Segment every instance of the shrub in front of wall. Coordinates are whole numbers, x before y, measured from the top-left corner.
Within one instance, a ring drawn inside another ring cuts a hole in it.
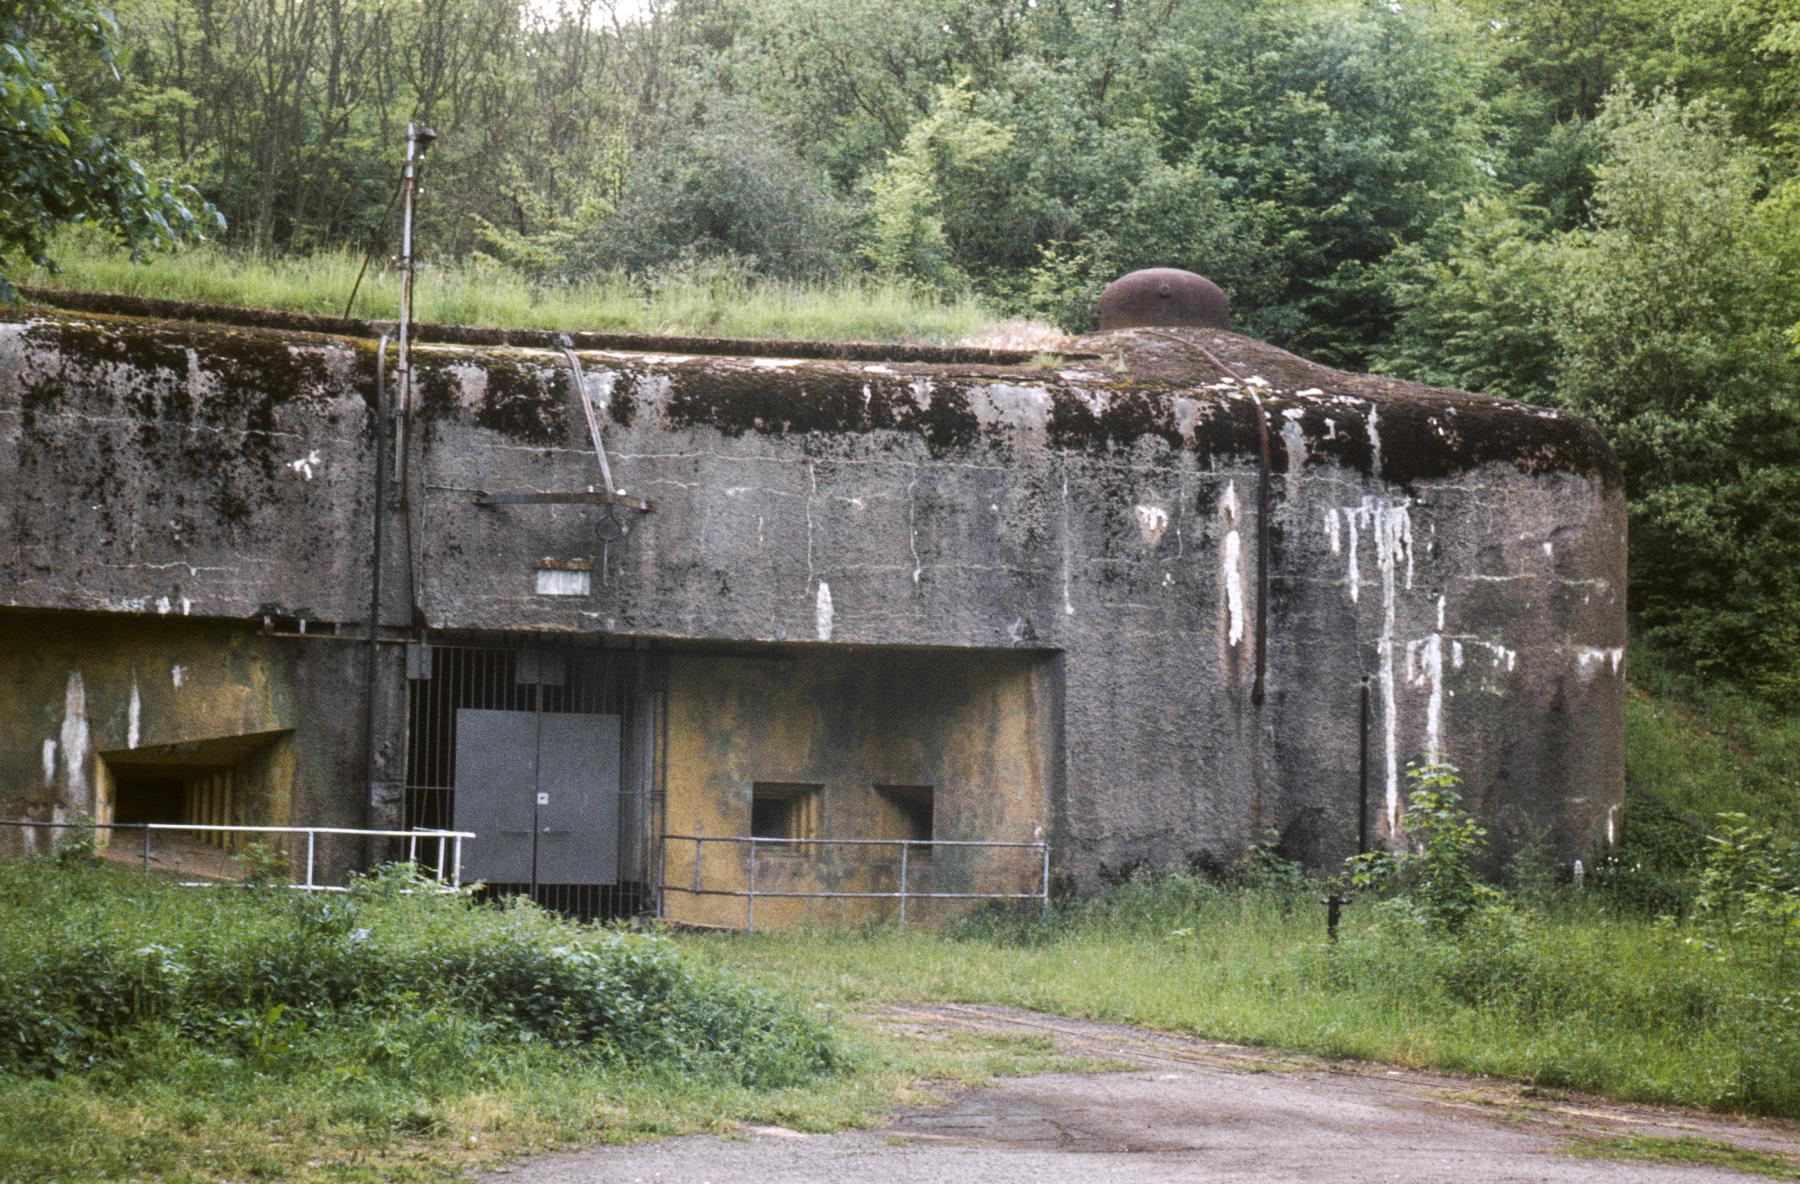
[[[409,1049],[423,1034],[402,1032],[420,1013],[438,1016],[437,1028],[484,1041],[563,1048],[613,1064],[713,1076],[754,1085],[786,1085],[833,1069],[840,1056],[829,1034],[790,1003],[688,963],[665,937],[570,923],[524,902],[487,908],[460,896],[437,896],[403,876],[382,876],[346,894],[306,896],[282,888],[187,892],[104,868],[70,868],[41,862],[0,868],[0,940],[10,955],[0,966],[0,1068],[54,1074],[105,1063],[126,1050],[144,1025],[170,1025],[195,1044],[270,1064],[309,1045],[360,1032],[345,1043],[379,1059],[385,1042]]]

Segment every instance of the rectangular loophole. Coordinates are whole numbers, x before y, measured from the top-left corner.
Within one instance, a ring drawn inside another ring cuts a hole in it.
[[[927,785],[876,785],[875,790],[881,805],[881,837],[927,843],[935,839],[934,787]],[[930,858],[930,846],[915,846],[910,849],[909,859]]]
[[[751,805],[750,835],[762,839],[806,839],[822,837],[822,786],[818,784],[759,782],[753,785]],[[771,854],[807,855],[813,851],[809,845],[783,843],[771,845]]]

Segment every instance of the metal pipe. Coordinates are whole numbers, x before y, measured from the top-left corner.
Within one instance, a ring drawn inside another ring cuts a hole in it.
[[[1050,880],[1050,852],[1047,844],[1042,847],[1041,857],[1042,861],[1041,902],[1040,916],[1047,919],[1049,912]]]
[[[746,931],[753,933],[755,929],[755,918],[754,911],[756,891],[757,844],[758,839],[753,836],[749,839],[749,861],[747,881],[747,922]]]
[[[1255,638],[1255,672],[1251,695],[1252,704],[1260,705],[1264,702],[1266,664],[1270,542],[1271,466],[1270,452],[1271,446],[1268,415],[1259,397],[1252,392],[1258,423],[1260,456],[1259,461],[1258,518],[1257,620]]]
[[[314,881],[316,854],[316,833],[309,831],[307,835],[306,876],[306,887],[312,888]]]
[[[375,782],[378,762],[377,721],[377,689],[379,666],[379,630],[382,599],[382,578],[385,554],[386,434],[386,401],[385,363],[389,336],[384,332],[378,340],[376,364],[376,404],[374,410],[374,483],[371,502],[373,531],[365,681],[365,741],[364,822],[367,827],[374,822]],[[363,852],[365,864],[369,862],[370,851]]]
[[[906,916],[909,843],[903,841],[899,843],[900,849],[898,924],[899,933],[905,933]]]

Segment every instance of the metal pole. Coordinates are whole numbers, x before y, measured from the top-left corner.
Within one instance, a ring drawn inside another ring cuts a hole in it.
[[[436,878],[440,883],[445,879],[447,847],[444,837],[440,835],[438,839],[439,849],[436,867]]]
[[[453,847],[453,863],[451,887],[460,889],[460,879],[461,873],[463,840],[460,834],[455,837]]]
[[[146,826],[141,832],[143,837],[142,848],[142,864],[143,870],[146,874],[150,871],[151,863],[151,832]]]
[[[694,840],[695,846],[693,873],[693,893],[697,895],[701,892],[702,884],[701,872],[703,844],[700,837],[696,836]]]
[[[660,838],[657,844],[657,863],[656,918],[666,921],[666,859],[667,839],[666,835]]]
[[[416,832],[408,835],[407,856],[407,862],[416,867],[417,863],[417,836]]]
[[[747,932],[753,933],[755,929],[754,916],[754,906],[756,886],[756,870],[757,840],[753,835],[749,840],[749,864],[747,881],[748,885],[747,898]]]
[[[410,404],[409,336],[413,281],[412,239],[417,152],[417,128],[409,121],[406,137],[406,153],[403,180],[403,221],[401,255],[401,293],[397,336],[399,389],[398,406],[395,421],[395,470],[403,492],[406,486],[405,435]]]
[[[314,887],[314,881],[316,846],[316,832],[309,830],[307,834],[306,877],[306,886],[309,891]]]
[[[1048,844],[1043,844],[1041,848],[1042,864],[1042,873],[1040,893],[1041,901],[1041,917],[1048,918],[1050,875],[1050,853]]]
[[[900,841],[899,897],[898,916],[898,930],[902,935],[905,931],[906,919],[909,842]]]

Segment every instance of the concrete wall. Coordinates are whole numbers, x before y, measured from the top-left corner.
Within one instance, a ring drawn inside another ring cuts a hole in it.
[[[1092,355],[1041,368],[583,352],[589,392],[602,402],[616,481],[656,505],[604,550],[592,506],[475,506],[476,491],[578,490],[600,479],[563,359],[551,348],[421,347],[405,515],[391,514],[383,621],[390,627],[604,634],[646,642],[726,642],[1056,652],[1061,708],[1050,806],[1060,868],[1087,884],[1135,863],[1227,862],[1272,827],[1295,853],[1329,864],[1355,845],[1360,686],[1370,680],[1369,779],[1376,841],[1399,842],[1405,762],[1435,748],[1459,766],[1501,849],[1540,834],[1565,859],[1618,836],[1623,792],[1624,499],[1615,462],[1590,425],[1552,411],[1331,371],[1230,333],[1129,331],[1083,342]],[[0,476],[13,490],[0,557],[0,599],[22,607],[99,610],[144,622],[185,613],[243,620],[271,612],[356,623],[367,614],[375,388],[373,344],[312,334],[65,314],[0,321]],[[1258,623],[1259,409],[1270,424],[1268,618]],[[536,569],[543,559],[595,564],[590,595],[540,595]],[[1252,702],[1257,638],[1266,641],[1266,697]]]
[[[671,834],[748,836],[753,788],[758,782],[817,785],[821,838],[902,837],[878,786],[930,786],[934,794],[935,838],[1032,842],[1048,834],[1058,698],[1052,657],[1033,651],[907,651],[812,648],[784,654],[672,657],[668,667],[667,816]],[[760,891],[897,891],[898,850],[775,844],[758,857]],[[1041,878],[1038,861],[1028,850],[941,848],[909,864],[908,891],[1036,892]],[[891,902],[833,902],[793,898],[758,901],[758,925],[840,921],[893,914]],[[701,859],[701,887],[741,892],[748,888],[748,848],[737,844],[707,844]],[[671,918],[704,923],[741,924],[746,916],[744,899],[675,892],[667,897]],[[666,855],[666,883],[694,884],[694,844],[674,842]],[[942,903],[912,902],[908,917],[920,921],[952,911]]]
[[[0,610],[0,817],[63,820],[78,812],[105,822],[113,817],[110,783],[119,770],[220,764],[235,772],[232,809],[214,820],[233,824],[362,826],[360,719],[358,696],[362,667],[346,644],[320,648],[260,636],[244,623]],[[50,840],[49,832],[0,829],[0,856],[41,853]],[[320,858],[336,866],[360,854],[326,842]]]

